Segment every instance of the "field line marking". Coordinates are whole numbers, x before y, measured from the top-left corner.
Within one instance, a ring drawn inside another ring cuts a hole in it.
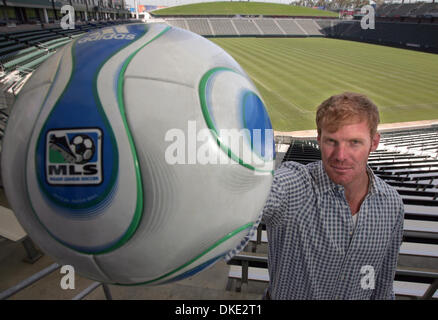
[[[256,78],[257,77],[251,76],[251,79],[258,83],[267,90],[274,95],[287,104],[291,105],[294,108],[298,110],[302,113],[313,113],[313,111],[304,110],[297,105],[290,101],[268,87],[261,81]]]

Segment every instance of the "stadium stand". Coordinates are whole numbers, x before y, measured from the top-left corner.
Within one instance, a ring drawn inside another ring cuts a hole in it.
[[[187,19],[187,23],[190,31],[200,34],[202,33],[206,36],[212,35],[213,33],[210,26],[208,19]]]
[[[400,7],[400,4],[384,4],[380,6],[379,6],[376,11],[376,16],[383,17],[389,16],[391,13],[399,7]]]
[[[393,10],[393,15],[397,17],[400,16],[400,17],[407,16],[408,16],[411,11],[415,10],[418,5],[419,4],[413,3],[408,3],[398,7],[394,12]]]
[[[206,37],[241,36],[268,37],[326,37],[367,42],[434,52],[438,52],[438,42],[436,42],[436,34],[438,34],[438,24],[401,22],[375,22],[375,29],[361,29],[360,21],[354,20],[349,21],[329,19],[306,19],[284,18],[268,18],[169,18],[164,21],[170,25],[186,29]]]
[[[376,17],[381,18],[391,18],[410,17],[417,18],[438,16],[438,3],[408,3],[402,4],[398,3],[396,4],[383,4],[377,8],[376,13]]]
[[[239,34],[242,35],[258,35],[262,34],[255,24],[253,19],[245,19],[241,18],[243,19],[235,19],[234,18],[233,23],[237,29]]]
[[[258,19],[254,20],[254,22],[258,27],[262,31],[263,35],[273,35],[286,34],[281,29],[278,24],[277,24],[275,19]]]
[[[438,32],[438,24],[398,22],[375,22],[375,29],[362,29],[359,21],[342,21],[337,23],[332,27],[324,26],[321,32],[334,38],[374,43],[400,47],[420,49],[426,51],[438,52],[438,44],[436,41],[436,35]]]
[[[315,20],[309,19],[275,18],[256,18],[252,19],[246,18],[169,18],[164,21],[170,25],[192,31],[206,37],[213,36],[259,36],[263,37],[274,36],[285,36],[298,37],[305,36],[309,37],[314,36],[324,37],[321,25],[317,24]],[[330,26],[330,21],[325,21],[324,26]]]
[[[312,19],[297,19],[297,24],[301,26],[309,36],[322,36],[322,34],[320,31],[320,26]]]
[[[230,36],[237,36],[238,34],[237,30],[231,22],[226,18],[210,18],[209,20],[210,22],[215,35],[220,36],[225,36],[223,35]]]
[[[434,6],[434,4],[432,3],[422,3],[418,5],[409,12],[409,16],[414,17],[421,17],[428,13],[429,11],[433,10]]]
[[[120,23],[127,23],[130,21],[122,20],[115,22],[80,24],[73,30],[65,30],[57,26],[49,28],[3,33],[0,37],[0,66],[2,73],[0,78],[5,77],[12,71],[17,70],[24,74],[31,72],[46,59],[55,52],[57,48],[67,43],[76,37],[86,32],[100,27],[109,26]]]
[[[50,50],[54,49],[59,46],[62,45],[71,40],[72,39],[58,32],[58,29],[47,29],[45,30],[41,30],[7,33],[4,37],[10,41],[14,41],[18,44],[9,45],[3,48],[2,52],[0,54],[0,62],[3,71],[8,71],[15,68],[19,65],[25,65],[30,62],[33,67],[38,66],[38,61],[43,61],[42,57],[46,55],[50,55]]]
[[[438,128],[431,129],[416,129],[408,131],[395,131],[386,133],[383,137],[382,141],[385,145],[392,146],[400,150],[423,152],[423,151],[434,152],[430,155],[438,154]]]
[[[296,19],[277,19],[277,21],[280,26],[285,32],[285,33],[289,35],[302,36],[306,36],[307,34],[305,30],[294,20]]]
[[[434,299],[438,298],[438,294],[436,291],[438,287],[438,273],[429,271],[413,270],[405,268],[397,268],[394,284],[394,292],[397,297],[407,297],[417,299]],[[266,256],[262,256],[243,254],[238,254],[230,261],[229,280],[226,289],[231,290],[235,285],[235,290],[239,292],[242,290],[242,285],[247,285],[249,281],[256,281],[265,283],[269,283],[269,276],[267,258]]]
[[[319,27],[319,32],[328,37],[332,35],[334,26],[337,22],[338,21],[330,20],[315,20],[315,21]]]

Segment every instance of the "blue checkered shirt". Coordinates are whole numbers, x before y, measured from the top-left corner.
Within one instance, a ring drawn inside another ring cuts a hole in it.
[[[294,162],[285,162],[275,173],[271,191],[263,211],[263,219],[267,227],[269,249],[268,254],[268,263],[270,280],[269,291],[272,299],[394,299],[393,283],[403,231],[404,208],[401,198],[395,189],[381,180],[368,168],[370,180],[369,191],[360,208],[355,229],[350,209],[346,200],[343,187],[332,182],[326,173],[320,160],[305,166]]]

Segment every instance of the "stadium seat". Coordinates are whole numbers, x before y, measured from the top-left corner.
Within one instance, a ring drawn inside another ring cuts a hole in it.
[[[209,20],[215,35],[230,35],[230,36],[234,35],[238,35],[237,31],[229,18],[210,18]]]
[[[208,19],[186,19],[187,23],[189,27],[189,30],[193,32],[204,36],[208,36],[213,35],[213,32],[210,26]]]
[[[307,34],[303,28],[299,25],[297,23],[295,19],[277,19],[277,22],[281,28],[287,34],[285,35],[294,36],[307,36]]]
[[[274,19],[254,19],[254,22],[262,32],[262,34],[266,36],[271,35],[280,35],[285,34],[285,33],[276,22],[276,20]]]
[[[237,30],[240,35],[261,35],[260,31],[255,24],[253,20],[254,19],[248,19],[240,18],[238,19],[233,19],[232,21]]]
[[[396,279],[394,282],[394,292],[396,296],[405,296],[413,298],[424,298],[422,299],[438,298],[437,286],[438,282],[438,273],[416,270],[397,268],[396,273]],[[231,290],[233,286],[233,281],[236,282],[236,291],[242,291],[242,284],[248,284],[248,281],[253,281],[262,282],[267,284],[269,281],[269,272],[267,266],[267,258],[243,254],[235,256],[234,261],[231,261],[228,275],[229,279],[227,286],[227,290]],[[402,281],[397,279],[398,278],[409,277],[411,281]],[[424,281],[425,278],[428,283],[416,282],[417,281]]]

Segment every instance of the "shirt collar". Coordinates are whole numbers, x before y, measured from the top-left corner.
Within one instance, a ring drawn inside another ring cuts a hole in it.
[[[330,190],[341,192],[345,188],[341,185],[335,184],[329,177],[326,172],[323,165],[320,159],[318,167],[316,178],[319,187],[321,192],[325,193]],[[375,176],[371,168],[367,164],[367,171],[370,181],[368,192],[370,194],[376,194],[381,193],[387,195],[387,189],[383,181]]]

